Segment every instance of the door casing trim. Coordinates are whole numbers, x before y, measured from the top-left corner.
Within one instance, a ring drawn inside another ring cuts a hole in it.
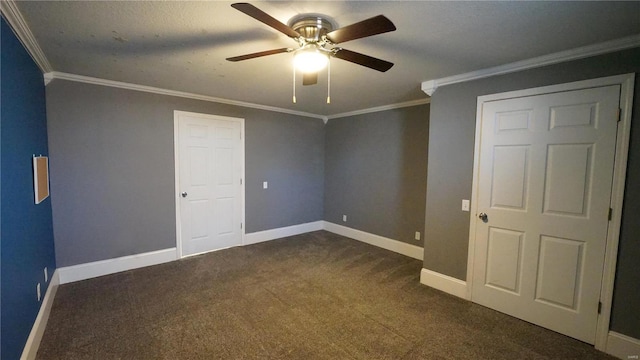
[[[494,101],[590,88],[614,85],[621,85],[620,102],[620,119],[617,132],[611,199],[610,206],[613,210],[612,217],[608,227],[603,273],[600,296],[602,308],[597,320],[596,331],[595,348],[602,351],[606,349],[610,320],[620,231],[630,136],[631,117],[633,104],[635,73],[626,74],[561,84],[480,96],[477,101],[476,124],[474,154],[473,179],[470,214],[469,241],[466,284],[467,285],[466,298],[472,301],[473,277],[475,250],[475,242],[478,190],[482,120],[482,112],[484,103]]]
[[[241,240],[240,245],[245,245],[245,231],[246,227],[245,218],[245,136],[245,119],[225,116],[174,110],[174,164],[175,188],[174,195],[176,211],[176,258],[180,259],[184,257],[182,250],[180,197],[180,185],[179,172],[180,166],[179,155],[179,120],[181,116],[188,116],[208,119],[230,121],[239,122],[241,135],[240,144],[241,185],[240,197],[241,213]]]

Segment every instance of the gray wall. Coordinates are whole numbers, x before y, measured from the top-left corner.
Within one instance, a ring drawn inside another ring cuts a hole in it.
[[[460,211],[461,199],[470,199],[472,187],[473,154],[477,97],[482,95],[529,88],[640,71],[640,48],[629,50],[475,81],[447,86],[437,89],[432,98],[431,107],[426,206],[424,267],[431,270],[464,280],[466,276],[470,213]],[[640,211],[640,157],[640,80],[636,74],[635,92],[626,188],[611,328],[616,331],[640,339],[640,268],[636,265],[640,257],[640,222],[637,217]]]
[[[325,175],[325,220],[389,238],[421,246],[423,242],[414,240],[415,231],[423,232],[424,227],[424,218],[427,164],[429,104],[329,120],[326,126]],[[344,213],[348,216],[346,224],[341,220]]]
[[[169,248],[177,246],[175,234],[173,111],[179,110],[245,118],[246,233],[321,220],[323,216],[324,126],[322,120],[228,105],[60,80],[54,80],[46,88],[52,203],[57,266],[67,266]],[[262,190],[262,181],[269,181],[269,189]]]

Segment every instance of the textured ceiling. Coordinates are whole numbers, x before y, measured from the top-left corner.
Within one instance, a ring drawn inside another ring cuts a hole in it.
[[[297,44],[286,36],[232,8],[230,2],[72,1],[19,2],[17,6],[55,71],[132,83],[324,115],[329,115],[426,98],[420,87],[421,82],[500,65],[575,48],[640,34],[640,2],[513,2],[349,1],[251,2],[257,7],[284,23],[299,13],[323,13],[341,27],[381,14],[394,21],[397,31],[341,44],[344,48],[394,62],[395,66],[385,74],[337,59],[331,61],[331,104],[326,104],[327,88],[326,71],[320,75],[317,85],[303,87],[299,76],[297,86],[297,104],[292,104],[292,54],[282,54],[234,63],[224,61],[228,57],[282,47],[293,47]]]

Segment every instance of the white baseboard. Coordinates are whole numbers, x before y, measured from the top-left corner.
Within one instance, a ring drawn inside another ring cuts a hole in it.
[[[423,268],[420,275],[420,283],[447,293],[461,298],[469,300],[467,297],[467,282],[445,275]]]
[[[59,271],[56,269],[53,274],[33,326],[21,355],[20,360],[32,360],[36,358],[37,352],[45,330],[57,290],[60,283]]]
[[[373,234],[324,221],[315,221],[286,227],[245,234],[243,246],[320,230],[325,230],[408,256],[419,260],[423,260],[423,248],[418,246],[405,243]],[[58,268],[60,284],[64,284],[139,268],[177,260],[177,248],[171,248],[162,250],[93,262]]]
[[[99,261],[59,268],[58,269],[60,276],[60,284],[64,284],[129,270],[173,261],[177,259],[177,255],[176,248],[170,248],[161,250]]]
[[[248,245],[295,235],[297,235],[309,232],[321,230],[323,229],[323,221],[315,221],[317,222],[312,222],[285,227],[245,234],[244,239],[244,245]]]
[[[407,256],[417,259],[423,260],[424,252],[423,248],[418,246],[409,244],[392,239],[377,235],[329,222],[324,221],[324,230],[331,232],[357,240]]]
[[[635,359],[640,359],[640,340],[613,331],[609,331],[607,341],[606,348],[605,352],[609,354],[624,360]]]

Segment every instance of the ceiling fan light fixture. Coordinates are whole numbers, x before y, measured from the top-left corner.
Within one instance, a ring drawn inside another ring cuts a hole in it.
[[[322,52],[315,47],[310,47],[296,52],[293,60],[295,68],[304,73],[314,73],[319,71],[325,68],[329,60],[328,55]]]

